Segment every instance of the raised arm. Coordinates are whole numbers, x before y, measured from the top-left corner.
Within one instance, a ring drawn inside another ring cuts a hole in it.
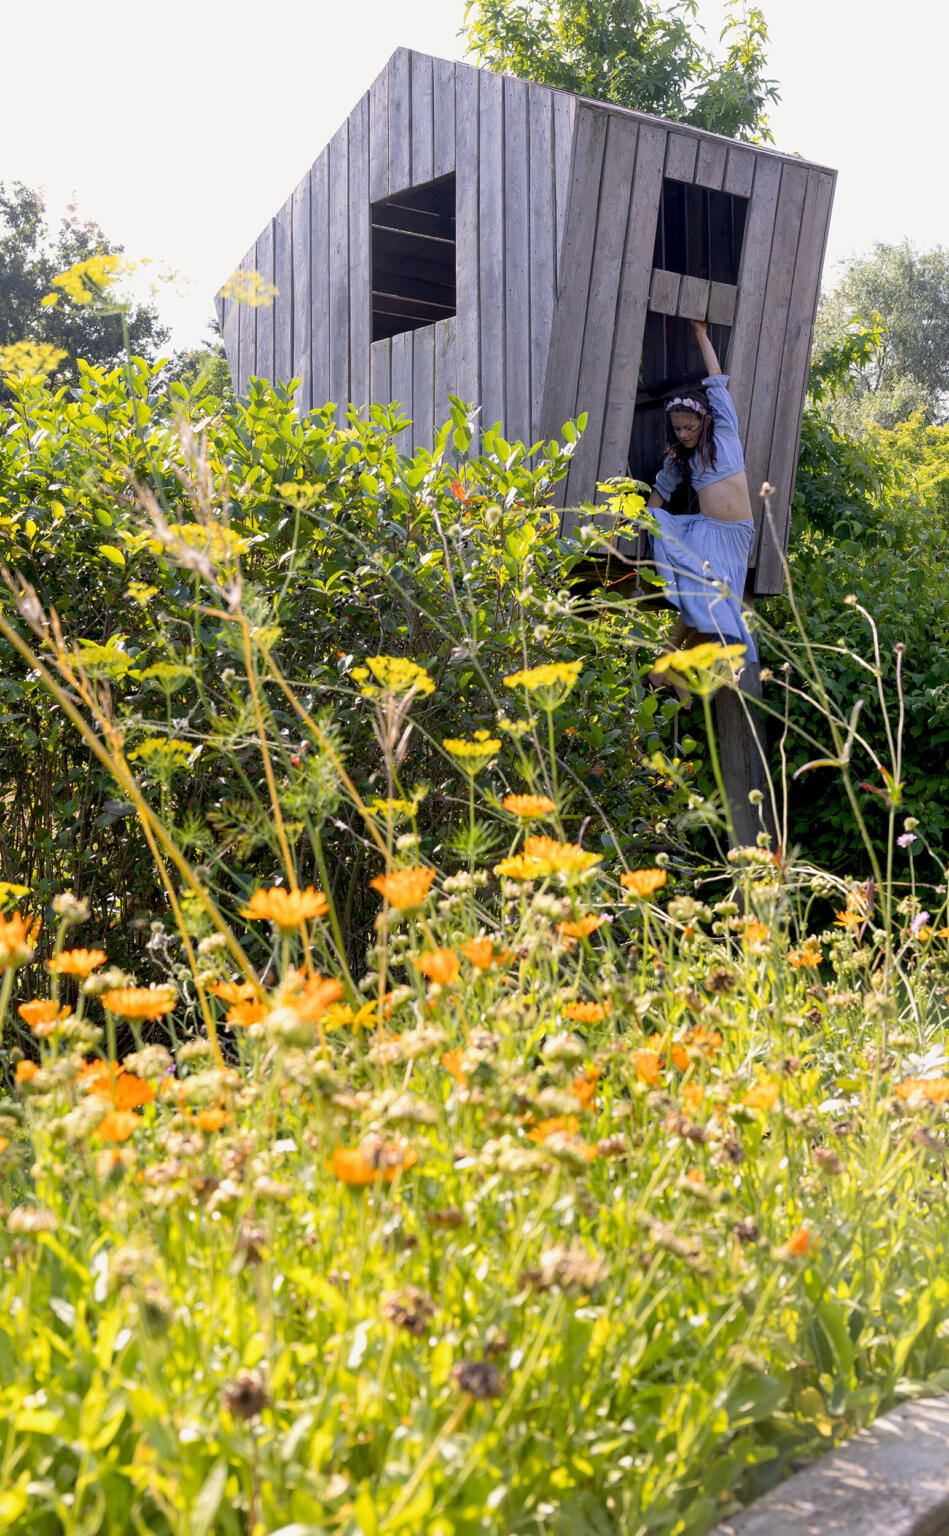
[[[691,322],[703,359],[708,376],[717,375],[723,372],[715,351],[708,334],[707,326],[705,322],[693,320]]]

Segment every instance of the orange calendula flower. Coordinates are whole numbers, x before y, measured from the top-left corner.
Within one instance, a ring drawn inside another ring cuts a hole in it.
[[[705,1100],[705,1089],[701,1084],[689,1083],[682,1086],[681,1093],[682,1100],[691,1110],[696,1108]]]
[[[528,858],[539,860],[547,864],[553,872],[582,872],[602,861],[602,855],[583,850],[578,843],[563,843],[548,837],[530,836],[525,839],[524,852]]]
[[[93,1063],[93,1072],[80,1074],[84,1086],[90,1095],[105,1100],[120,1110],[129,1110],[140,1107],[154,1100],[157,1091],[154,1085],[119,1067],[112,1070],[107,1062]]]
[[[528,794],[512,794],[505,797],[502,802],[503,809],[516,816],[527,819],[548,815],[556,810],[556,803],[547,796]]]
[[[282,930],[291,931],[309,919],[317,919],[325,916],[329,909],[327,898],[323,893],[309,886],[304,890],[277,887],[255,891],[246,907],[241,909],[241,915],[251,920],[269,920]]]
[[[416,968],[432,982],[442,986],[450,986],[456,979],[460,970],[460,961],[452,949],[440,948],[413,956],[413,962]]]
[[[603,917],[592,914],[588,914],[577,920],[560,922],[557,926],[557,931],[560,936],[566,938],[581,938],[588,937],[600,927],[604,921]]]
[[[261,1022],[267,1017],[269,1010],[268,1005],[260,999],[255,998],[234,1003],[225,1014],[225,1022],[234,1027],[245,1028]]]
[[[799,949],[789,951],[788,956],[789,963],[796,968],[817,968],[823,960],[823,953],[820,945],[815,939],[807,939]]]
[[[923,1099],[931,1103],[944,1103],[949,1101],[949,1078],[934,1078],[928,1079],[910,1078],[895,1086],[894,1093],[903,1100]]]
[[[770,1110],[778,1100],[780,1093],[779,1083],[772,1081],[764,1081],[752,1087],[742,1097],[741,1103],[746,1107]]]
[[[770,938],[770,926],[757,921],[750,921],[744,931],[746,941],[750,944],[762,944]]]
[[[36,1030],[68,1016],[70,1011],[67,1005],[58,1006],[53,1000],[44,999],[31,1001],[18,1005],[18,1016],[27,1023],[31,1029]]]
[[[653,1049],[643,1048],[630,1053],[630,1058],[639,1081],[652,1086],[659,1081],[661,1069],[661,1058],[659,1052]]]
[[[527,1131],[527,1138],[534,1143],[541,1144],[554,1134],[576,1135],[579,1128],[579,1120],[574,1116],[559,1116],[540,1121],[537,1125]]]
[[[590,1024],[600,1022],[609,1015],[610,1010],[607,1005],[593,1002],[575,1001],[565,1005],[563,1009],[564,1016],[572,1021]]]
[[[820,1238],[809,1225],[804,1224],[795,1229],[785,1243],[775,1250],[776,1256],[783,1258],[804,1258],[819,1244]]]
[[[258,996],[258,988],[253,982],[243,982],[223,981],[211,985],[208,989],[211,994],[229,1005],[254,999]]]
[[[32,959],[42,920],[25,918],[17,909],[9,918],[0,915],[0,970],[11,969],[27,963]]]
[[[142,1122],[141,1117],[126,1109],[113,1109],[106,1114],[96,1127],[95,1136],[99,1139],[122,1143],[129,1139]]]
[[[17,1063],[15,1074],[15,1082],[19,1085],[30,1081],[37,1075],[39,1068],[37,1063],[28,1059],[23,1059]]]
[[[467,1085],[467,1077],[461,1066],[464,1053],[461,1048],[454,1048],[443,1053],[440,1059],[443,1066],[456,1081],[463,1087]]]
[[[620,877],[620,884],[633,895],[639,898],[649,897],[666,884],[668,879],[667,871],[659,868],[651,868],[624,872]]]
[[[9,1139],[3,1136],[0,1136],[0,1155],[4,1152],[9,1144]]]
[[[583,1073],[577,1076],[573,1081],[571,1091],[578,1101],[582,1110],[588,1108],[595,1095],[598,1081],[601,1075],[600,1069],[592,1065],[588,1065]]]
[[[461,955],[478,969],[483,970],[507,965],[512,958],[510,951],[495,952],[494,942],[490,937],[482,936],[465,942],[460,948]]]
[[[312,1023],[319,1019],[331,1005],[338,1003],[344,997],[344,987],[339,980],[315,974],[306,984],[297,997],[292,999],[292,1007],[305,1022]]]
[[[392,871],[388,874],[379,875],[371,881],[371,886],[383,896],[394,909],[401,911],[411,911],[421,906],[427,897],[435,877],[435,870],[424,865]]]
[[[51,973],[69,975],[85,978],[106,961],[106,952],[98,949],[80,948],[62,952],[48,961],[47,966]]]
[[[175,995],[172,989],[166,986],[128,987],[109,989],[101,994],[101,1002],[107,1010],[122,1017],[133,1019],[156,1019],[171,1011],[175,1005]]]
[[[410,1168],[419,1160],[414,1149],[393,1144],[381,1144],[351,1148],[337,1147],[332,1154],[331,1170],[340,1181],[352,1187],[363,1187],[383,1180],[392,1183],[400,1172]]]
[[[195,1123],[202,1132],[209,1133],[216,1132],[229,1122],[231,1117],[224,1109],[218,1106],[212,1106],[200,1110],[197,1115]]]

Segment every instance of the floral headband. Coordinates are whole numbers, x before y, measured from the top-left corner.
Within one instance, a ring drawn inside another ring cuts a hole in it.
[[[702,416],[709,414],[705,405],[694,397],[676,397],[667,402],[665,409],[667,413],[680,409],[689,411]]]

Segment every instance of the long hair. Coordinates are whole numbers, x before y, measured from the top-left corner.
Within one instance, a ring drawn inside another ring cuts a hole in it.
[[[717,450],[715,439],[713,418],[708,408],[704,393],[692,389],[689,395],[706,408],[701,412],[691,411],[677,396],[666,404],[667,451],[686,482],[691,482],[693,464],[703,468],[717,469]],[[672,413],[695,415],[700,422],[700,433],[696,444],[691,448],[686,447],[672,432],[670,417]]]

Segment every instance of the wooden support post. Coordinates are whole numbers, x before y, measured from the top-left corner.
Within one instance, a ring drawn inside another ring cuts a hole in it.
[[[771,834],[773,849],[776,834],[769,785],[767,749],[762,719],[754,701],[762,696],[759,663],[745,665],[738,689],[723,687],[714,696],[714,724],[724,784],[736,846],[752,846],[763,829]],[[750,804],[749,795],[755,789],[764,795],[760,805]]]

